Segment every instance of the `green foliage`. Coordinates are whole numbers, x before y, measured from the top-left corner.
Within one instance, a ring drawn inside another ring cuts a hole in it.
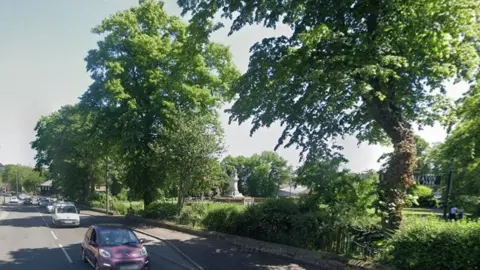
[[[392,139],[393,132],[390,128],[395,122],[387,123],[387,119],[428,124],[438,117],[437,109],[442,109],[442,95],[437,95],[438,91],[444,92],[443,82],[451,78],[470,80],[475,76],[480,59],[476,40],[480,34],[478,18],[479,10],[476,0],[411,2],[393,1],[386,2],[370,1],[364,4],[354,4],[350,1],[305,1],[300,4],[294,1],[284,1],[272,3],[253,1],[241,5],[234,1],[212,0],[207,4],[202,0],[178,0],[184,12],[192,12],[191,22],[198,24],[214,17],[217,11],[221,11],[223,16],[234,20],[230,30],[230,34],[250,24],[261,23],[272,28],[281,23],[288,24],[295,33],[290,37],[284,36],[264,39],[253,46],[249,68],[232,90],[240,96],[231,109],[232,119],[242,122],[253,117],[253,132],[261,126],[268,126],[279,119],[285,122],[285,131],[278,143],[290,138],[290,143],[296,143],[305,148],[328,148],[330,138],[355,133],[360,140],[377,141],[385,139],[384,132]]]
[[[378,176],[374,175],[365,175],[352,173],[347,170],[340,170],[343,159],[334,159],[330,160],[320,159],[317,160],[309,159],[297,170],[297,182],[310,188],[313,195],[306,200],[316,200],[316,202],[308,202],[309,207],[317,207],[322,204],[327,205],[329,210],[334,214],[355,217],[367,215],[368,209],[372,208],[376,199],[376,194],[378,182]]]
[[[125,182],[135,196],[141,196],[147,205],[155,200],[157,188],[164,186],[168,172],[156,162],[160,159],[151,146],[163,140],[166,135],[160,132],[176,129],[182,123],[177,117],[179,111],[189,116],[211,114],[222,102],[229,89],[231,82],[237,78],[239,74],[233,64],[227,47],[208,41],[208,34],[198,30],[207,30],[211,28],[208,24],[196,25],[186,25],[177,17],[168,15],[163,8],[163,3],[152,0],[140,1],[140,5],[117,13],[103,20],[101,24],[93,29],[93,33],[104,37],[98,43],[98,48],[90,50],[86,59],[88,71],[94,81],[81,98],[81,104],[99,116],[96,132],[104,142],[112,142],[119,145],[119,152],[124,158],[126,175]]]
[[[8,184],[8,188],[12,191],[16,191],[17,185],[17,176],[18,178],[18,184],[19,192],[25,191],[26,192],[32,192],[37,190],[37,186],[41,184],[48,179],[43,175],[38,172],[34,171],[34,169],[28,166],[19,165],[7,164],[3,169],[1,174],[2,182]]]
[[[204,227],[209,230],[221,232],[235,232],[239,231],[238,226],[238,217],[245,211],[245,207],[243,206],[231,204],[212,204],[210,208],[205,216],[202,221]]]
[[[173,186],[177,187],[178,205],[179,214],[183,206],[183,202],[186,196],[204,194],[216,186],[220,186],[225,179],[219,175],[220,167],[217,161],[223,149],[223,132],[217,114],[205,115],[187,115],[178,111],[175,117],[178,121],[170,128],[159,132],[163,134],[162,140],[157,141],[152,147],[157,159],[156,165],[162,166],[157,170],[163,170],[168,179],[167,185]]]
[[[236,98],[230,110],[230,121],[242,122],[253,121],[252,133],[264,126],[268,127],[275,122],[281,122],[284,130],[276,146],[297,144],[302,150],[302,155],[308,151],[307,159],[340,153],[339,139],[349,135],[355,136],[360,142],[377,143],[391,142],[395,148],[390,165],[390,175],[382,186],[386,203],[383,207],[388,214],[383,224],[391,229],[400,228],[404,193],[411,184],[415,161],[415,153],[412,123],[431,126],[436,120],[445,121],[445,112],[453,106],[445,95],[445,81],[473,81],[479,73],[480,57],[478,42],[480,35],[480,8],[477,0],[465,0],[385,1],[371,0],[361,1],[339,0],[272,1],[178,0],[184,14],[192,12],[191,23],[198,24],[211,21],[219,11],[223,17],[233,19],[230,29],[231,34],[249,25],[261,23],[270,28],[274,28],[281,23],[293,30],[293,35],[265,38],[252,46],[249,67],[231,89]]]
[[[142,215],[147,218],[166,220],[174,220],[175,217],[177,213],[177,209],[175,204],[165,202],[161,201],[157,201],[147,205],[146,205]]]
[[[240,192],[245,195],[255,197],[272,197],[277,195],[278,188],[292,180],[293,174],[291,166],[288,165],[287,161],[275,152],[265,151],[260,154],[255,154],[250,157],[239,156],[235,157],[229,156],[225,157],[222,162],[222,166],[224,170],[230,173],[233,167],[237,170],[239,181],[238,183]]]
[[[455,197],[452,201],[451,205],[465,210],[465,212],[474,214],[475,215],[479,215],[478,210],[480,206],[480,196],[463,195]]]
[[[412,194],[415,196],[421,197],[425,197],[432,196],[433,194],[433,190],[430,188],[426,186],[422,185],[415,185],[412,189]]]
[[[97,143],[94,135],[94,115],[77,105],[72,106],[64,106],[60,110],[40,119],[35,126],[36,138],[31,144],[33,149],[37,151],[36,158],[36,169],[41,172],[48,167],[48,174],[55,184],[55,188],[67,199],[77,201],[82,201],[89,196],[95,185],[101,182],[105,183],[104,168],[104,156],[101,148]]]
[[[480,240],[480,223],[476,222],[445,222],[433,217],[428,219],[424,218],[412,218],[405,225],[405,229],[395,234],[389,244],[387,260],[389,266],[395,269],[476,269],[480,263],[480,249],[478,249],[478,243]]]
[[[439,207],[439,203],[438,199],[434,198],[434,194],[432,189],[426,186],[422,185],[415,185],[412,189],[412,195],[416,197],[417,199],[418,206],[428,208],[437,208]]]
[[[316,211],[311,211],[299,200],[287,198],[270,198],[261,203],[246,207],[242,205],[223,203],[193,203],[185,206],[178,217],[174,217],[174,204],[160,203],[156,204],[155,214],[145,211],[144,216],[156,216],[160,219],[177,221],[181,224],[196,226],[200,225],[206,229],[231,234],[267,241],[315,250],[321,250],[339,253],[347,253],[351,255],[359,255],[360,247],[352,240],[362,241],[358,233],[377,229],[378,219],[369,217],[357,218],[343,217],[336,215],[324,208]]]

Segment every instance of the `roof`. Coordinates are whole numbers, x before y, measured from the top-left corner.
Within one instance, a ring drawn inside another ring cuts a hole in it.
[[[130,230],[132,229],[124,225],[120,224],[111,224],[105,223],[107,224],[96,224],[92,226],[96,229],[101,229],[99,230],[106,229],[125,229]]]
[[[310,191],[307,187],[299,185],[296,186],[298,187],[285,187],[278,190],[280,191],[293,194],[305,194],[309,192]]]
[[[46,181],[39,186],[47,187],[51,187],[53,182],[53,180],[48,180]]]

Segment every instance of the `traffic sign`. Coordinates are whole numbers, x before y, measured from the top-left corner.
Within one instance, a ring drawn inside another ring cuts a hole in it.
[[[431,187],[437,186],[441,184],[441,177],[440,175],[428,174],[414,174],[414,178],[419,184]]]

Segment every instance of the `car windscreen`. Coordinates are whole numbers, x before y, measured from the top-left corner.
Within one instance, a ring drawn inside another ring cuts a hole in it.
[[[77,213],[77,209],[73,206],[59,206],[58,208],[57,206],[56,212],[59,213]]]
[[[99,231],[99,244],[103,246],[110,246],[131,245],[135,245],[139,244],[138,238],[136,236],[133,231],[126,229],[122,228],[118,228],[106,229],[105,228]]]

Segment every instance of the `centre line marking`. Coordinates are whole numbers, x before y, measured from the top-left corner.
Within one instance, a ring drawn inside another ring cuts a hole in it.
[[[59,240],[58,239],[56,236],[53,231],[50,231],[55,240]]]
[[[61,249],[69,262],[71,265],[73,262],[72,260],[66,251],[61,244],[58,244],[58,245]]]

